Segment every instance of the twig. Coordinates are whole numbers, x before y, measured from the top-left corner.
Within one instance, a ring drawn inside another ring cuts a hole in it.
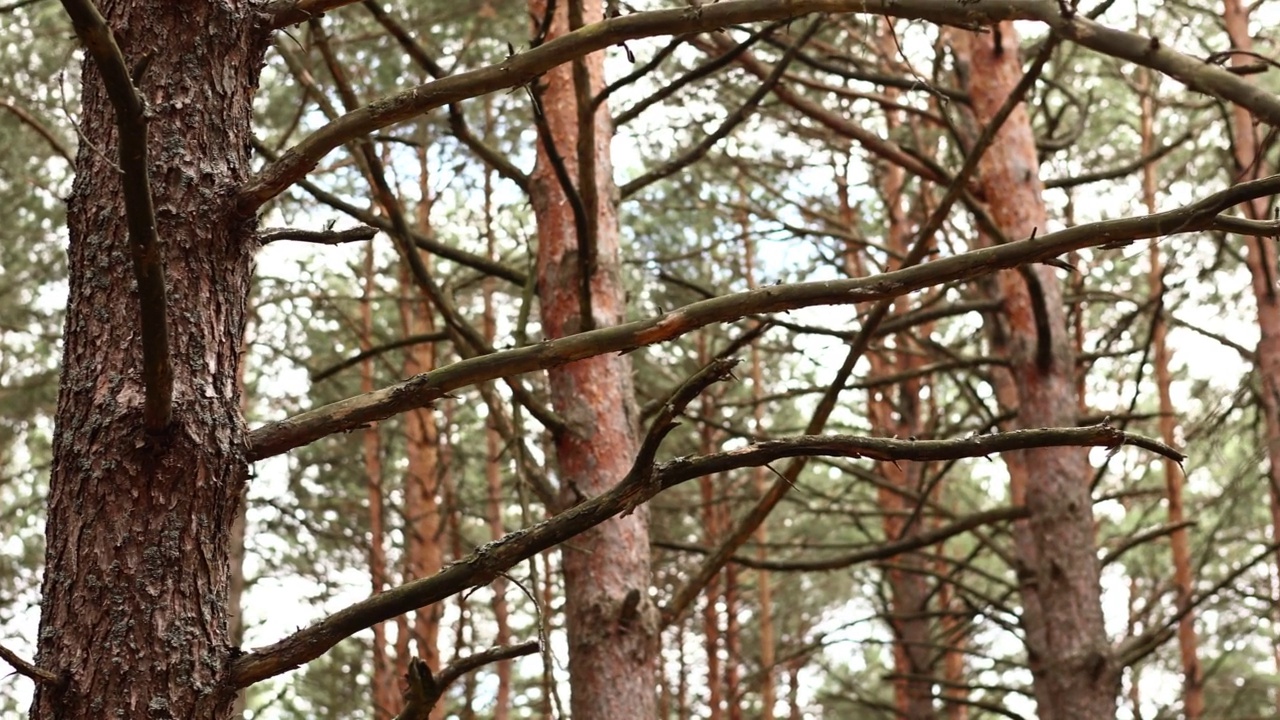
[[[263,244],[280,241],[291,241],[330,245],[371,240],[378,231],[377,227],[359,226],[339,231],[314,231],[286,228],[262,230],[259,234],[259,240]]]

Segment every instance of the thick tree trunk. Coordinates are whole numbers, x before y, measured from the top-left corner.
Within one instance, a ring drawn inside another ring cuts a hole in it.
[[[649,599],[650,568],[647,506],[625,517],[618,517],[589,530],[564,547],[562,555],[566,590],[566,625],[570,654],[571,715],[580,720],[654,717],[656,709],[657,614]],[[553,407],[568,426],[555,437],[562,505],[566,508],[615,486],[629,470],[637,450],[635,402],[629,358],[610,353],[548,371]],[[537,276],[543,332],[549,339],[573,334],[582,327],[579,240],[574,214],[549,158],[545,138],[540,141],[531,192],[538,230]],[[581,192],[594,236],[590,283],[591,324],[602,327],[617,324],[624,318],[624,295],[619,276],[619,242],[609,147],[612,129],[607,109],[603,104],[593,116],[593,140],[582,159],[593,161],[595,193]],[[567,174],[579,187],[579,122],[573,68],[564,65],[543,76],[539,102],[557,153],[563,158]],[[597,52],[586,59],[591,95],[603,86],[603,55]],[[550,37],[562,34],[568,26],[566,1],[557,3]],[[584,0],[582,10],[586,23],[601,19],[600,0]],[[532,18],[545,16],[546,0],[530,0]]]
[[[69,203],[69,299],[48,506],[46,559],[38,663],[67,680],[63,686],[38,686],[32,718],[226,718],[236,694],[224,681],[229,658],[228,611],[230,529],[247,476],[245,431],[236,380],[253,255],[257,245],[253,218],[235,217],[231,191],[249,171],[249,121],[266,39],[247,1],[170,3],[166,0],[119,0],[101,5],[131,67],[148,65],[140,84],[150,112],[150,167],[161,251],[166,264],[174,390],[173,420],[165,432],[151,436],[143,429],[138,296],[130,258],[119,171],[113,165],[117,143],[113,112],[94,62],[85,62],[78,175]]]
[[[1115,714],[1119,672],[1110,663],[1102,612],[1087,458],[1080,448],[1048,448],[1024,451],[1014,461],[1036,470],[1027,477],[1026,504],[1031,514],[1026,532],[1018,534],[1019,551],[1036,591],[1034,599],[1046,623],[1027,632],[1040,718],[1104,718]],[[1005,307],[999,330],[1007,339],[1012,378],[1018,394],[1018,426],[1030,428],[1075,425],[1076,406],[1073,353],[1067,334],[1060,283],[1053,269],[1039,264],[1023,271],[1002,271],[997,279]],[[1033,134],[1024,106],[1011,114],[980,165],[982,187],[989,201],[991,214],[1007,236],[1020,240],[1048,227]],[[996,114],[1022,75],[1015,27],[1006,21],[987,34],[961,33],[957,49],[968,61],[967,86],[978,123],[986,124]]]

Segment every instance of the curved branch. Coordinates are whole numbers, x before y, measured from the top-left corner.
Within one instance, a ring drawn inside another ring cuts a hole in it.
[[[938,24],[967,27],[1009,20],[1037,20],[1047,25],[1054,34],[1104,54],[1125,59],[1167,74],[1197,91],[1237,103],[1272,125],[1280,125],[1280,98],[1224,69],[1163,47],[1158,40],[1111,28],[1078,16],[1064,17],[1056,0],[984,0],[980,3],[940,2],[936,0],[731,0],[689,8],[642,12],[593,23],[493,65],[430,82],[358,108],[317,130],[242,187],[238,206],[246,216],[310,172],[327,153],[354,139],[453,102],[526,84],[551,69],[579,57],[629,40],[653,36],[697,33],[742,23],[793,18],[812,13],[861,13],[930,21]]]
[[[1031,239],[989,247],[875,276],[772,286],[696,302],[660,316],[464,360],[364,395],[356,396],[260,427],[250,433],[249,461],[275,456],[329,435],[416,408],[427,406],[447,393],[480,382],[545,369],[610,352],[623,352],[669,340],[714,323],[731,322],[748,315],[779,312],[820,305],[845,305],[889,299],[941,283],[975,278],[998,270],[1055,258],[1068,252],[1091,247],[1122,247],[1135,240],[1201,230],[1213,226],[1222,211],[1247,200],[1280,192],[1280,175],[1236,185],[1182,208],[1146,216],[1111,220],[1077,226]]]

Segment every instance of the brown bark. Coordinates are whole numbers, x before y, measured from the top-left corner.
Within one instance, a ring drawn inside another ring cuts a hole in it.
[[[371,590],[373,594],[381,593],[387,584],[385,542],[380,430],[376,424],[365,429],[362,435],[362,445],[366,482],[370,527],[369,555]],[[396,679],[387,654],[386,623],[377,623],[372,628],[373,636],[371,686],[375,720],[387,720],[393,716],[401,702],[396,688]],[[373,248],[371,244],[366,250],[364,270],[365,282],[360,305],[361,321],[361,351],[367,351],[373,346],[372,333],[373,324],[371,299],[376,290]],[[373,358],[366,358],[361,364],[361,392],[370,392],[374,387]]]
[[[1277,274],[1280,270],[1274,242],[1260,237],[1246,238],[1246,263],[1250,272],[1260,334],[1256,356],[1260,403],[1263,415],[1268,467],[1269,502],[1272,520],[1272,538],[1280,538],[1280,297],[1277,291]],[[1233,181],[1240,182],[1263,177],[1269,172],[1265,157],[1260,153],[1258,129],[1254,118],[1247,109],[1237,104],[1232,106],[1233,155],[1236,166]],[[1247,65],[1254,60],[1247,54],[1253,50],[1253,40],[1249,33],[1249,8],[1238,0],[1224,0],[1223,18],[1233,49],[1241,52],[1231,55],[1231,65]],[[1267,219],[1267,200],[1261,198],[1244,204],[1245,216],[1256,220]],[[1280,669],[1280,638],[1273,638],[1275,665]],[[1280,552],[1276,552],[1276,572],[1280,575]]]
[[[224,680],[232,647],[228,629],[230,531],[247,477],[245,432],[237,376],[253,254],[257,247],[254,220],[237,216],[224,189],[236,186],[247,176],[250,103],[267,41],[248,2],[174,3],[152,0],[120,0],[101,7],[128,62],[150,61],[140,86],[150,113],[150,171],[161,257],[166,268],[173,381],[172,421],[161,433],[144,432],[138,299],[121,199],[121,176],[113,163],[117,141],[114,114],[95,63],[85,62],[78,175],[69,201],[69,299],[47,512],[46,561],[37,663],[66,680],[62,686],[38,685],[31,715],[35,719],[109,717],[226,718],[236,693]]]
[[[618,232],[609,144],[613,131],[606,106],[598,107],[589,127],[580,127],[573,69],[563,65],[541,78],[540,104],[552,142],[585,205],[588,238],[581,238],[572,208],[549,157],[546,137],[541,137],[531,187],[538,232],[537,276],[543,334],[555,339],[578,331],[584,324],[599,327],[613,326],[624,320],[624,292],[619,278]],[[627,516],[615,518],[582,534],[561,552],[566,591],[565,614],[570,657],[571,716],[581,718],[654,717],[658,637],[656,611],[649,600],[650,570],[647,506]],[[552,405],[568,426],[554,438],[564,508],[610,489],[628,473],[637,449],[634,396],[629,358],[611,353],[548,370]],[[586,58],[578,86],[586,94],[596,94],[603,86],[603,54],[595,53]],[[568,3],[557,3],[549,37],[562,35],[568,27]],[[583,0],[580,10],[586,23],[602,18],[600,0]],[[590,316],[583,318],[582,270],[588,271]],[[545,17],[546,0],[529,1],[532,18]],[[622,616],[629,595],[640,599],[637,610]],[[579,137],[587,132],[594,142],[580,148]],[[589,248],[590,257],[579,257],[580,247]],[[592,171],[579,176],[583,161]]]
[[[757,571],[757,587],[759,620],[761,720],[773,720],[776,702],[775,663],[775,644],[771,579],[768,571]],[[767,435],[764,419],[764,385],[761,355],[757,344],[752,344],[750,353],[753,405],[753,432],[761,438]],[[754,247],[744,221],[743,232],[746,280],[749,288],[756,287],[754,264]],[[765,467],[756,467],[752,473],[752,487],[757,498],[765,496],[769,486]],[[766,547],[768,539],[767,523],[762,521],[755,533],[756,553],[758,559],[764,560],[767,555]]]
[[[1027,626],[1027,639],[1040,718],[1110,717],[1115,713],[1120,671],[1111,665],[1100,600],[1100,585],[1086,454],[1079,448],[1051,448],[1014,452],[1010,470],[1020,461],[1037,472],[1026,474],[1026,504],[1031,514],[1025,531],[1014,538],[1028,578],[1036,589],[1033,597],[1023,597],[1029,611],[1037,600],[1043,620],[1042,627]],[[1006,336],[1012,379],[1017,391],[1018,426],[1026,428],[1074,425],[1076,408],[1073,348],[1068,340],[1060,282],[1052,269],[1039,264],[1020,271],[1000,271],[997,281],[1005,305],[998,332]],[[1034,138],[1024,106],[1018,106],[1010,116],[980,164],[981,182],[993,218],[1008,237],[1022,239],[1048,227]],[[1022,77],[1016,30],[1006,21],[987,34],[962,33],[958,36],[957,51],[969,65],[966,82],[978,123],[988,123]]]
[[[405,478],[405,526],[406,530],[405,573],[408,580],[431,576],[440,570],[444,561],[444,524],[440,504],[442,470],[440,460],[440,439],[433,408],[422,408],[405,413],[405,424],[407,468]],[[443,604],[435,603],[415,610],[411,631],[417,654],[434,673],[443,668],[439,651],[439,637]],[[401,276],[401,294],[405,299],[400,304],[402,330],[406,336],[434,332],[435,325],[431,309],[417,291],[405,267]],[[404,352],[403,373],[407,378],[436,368],[436,352],[434,343],[412,345]],[[426,227],[428,201],[422,201],[418,208],[419,230]],[[443,716],[442,704],[432,708],[432,720]]]
[[[1185,518],[1182,496],[1183,488],[1183,471],[1178,463],[1165,458],[1163,466],[1166,489],[1168,522],[1177,528],[1170,535],[1171,552],[1174,568],[1174,584],[1177,611],[1184,613],[1179,622],[1177,633],[1179,653],[1183,674],[1183,711],[1187,720],[1198,720],[1203,716],[1205,707],[1203,670],[1197,655],[1198,640],[1195,625],[1195,613],[1188,609],[1193,597],[1193,581],[1188,528],[1182,525]],[[1149,263],[1149,291],[1158,310],[1152,319],[1154,325],[1152,335],[1154,373],[1158,397],[1160,439],[1171,446],[1175,441],[1176,417],[1171,395],[1170,354],[1166,341],[1167,327],[1163,310],[1164,268],[1158,243],[1151,241],[1148,246]],[[1151,155],[1155,142],[1153,128],[1155,91],[1149,71],[1143,71],[1142,78],[1141,148],[1143,157]],[[1149,214],[1157,211],[1156,161],[1143,167],[1143,201]]]
[[[720,659],[721,636],[718,605],[721,597],[720,574],[710,579],[703,592],[705,603],[702,610],[703,634],[706,657],[706,680],[709,720],[722,720],[724,713],[724,682]],[[722,501],[718,500],[716,490],[718,477],[705,476],[699,479],[703,541],[705,546],[714,547],[719,541],[722,529],[723,512]],[[700,423],[699,428],[699,451],[704,455],[715,451],[715,428],[708,423]],[[696,339],[700,366],[711,361],[705,333],[699,333]],[[708,392],[699,397],[701,416],[712,417],[714,412],[714,400]]]

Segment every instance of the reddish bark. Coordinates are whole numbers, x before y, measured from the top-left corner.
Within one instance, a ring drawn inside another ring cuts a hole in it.
[[[1274,242],[1260,237],[1246,239],[1246,263],[1250,272],[1256,305],[1260,337],[1256,353],[1257,370],[1260,383],[1259,399],[1263,414],[1268,468],[1269,493],[1273,539],[1280,538],[1280,295],[1277,291],[1276,273],[1280,271]],[[1266,160],[1259,152],[1259,136],[1255,121],[1247,109],[1235,104],[1232,108],[1233,156],[1236,162],[1234,181],[1243,182],[1265,176],[1268,172]],[[1248,31],[1250,9],[1238,0],[1224,0],[1223,18],[1233,49],[1240,51],[1231,55],[1231,65],[1246,65],[1252,62],[1253,40]],[[1244,205],[1246,217],[1257,220],[1267,219],[1267,198],[1259,198]],[[1276,667],[1280,668],[1280,641],[1273,640]],[[1280,574],[1280,550],[1275,561]]]
[[[1099,572],[1085,451],[1077,448],[1045,448],[1009,454],[1012,466],[1020,461],[1036,472],[1026,474],[1026,504],[1031,514],[1025,531],[1015,536],[1018,552],[1037,591],[1025,605],[1038,601],[1040,615],[1053,621],[1026,628],[1040,718],[1110,717],[1115,711],[1120,671],[1111,665],[1100,600]],[[1017,424],[1021,427],[1072,426],[1075,422],[1074,357],[1067,333],[1060,282],[1052,269],[1039,264],[1022,271],[1003,271],[996,279],[1005,304],[997,332],[1005,335],[1018,404]],[[1022,239],[1047,228],[1034,136],[1024,106],[1019,106],[1009,117],[980,165],[981,183],[992,217],[1007,236]],[[968,64],[967,86],[977,120],[984,125],[996,114],[1022,75],[1016,30],[1006,21],[987,34],[962,33],[956,50]]]
[[[1177,527],[1170,535],[1171,554],[1174,566],[1174,584],[1177,611],[1184,613],[1178,624],[1178,645],[1183,674],[1183,711],[1187,720],[1198,720],[1203,716],[1205,707],[1203,669],[1197,655],[1198,640],[1195,625],[1195,613],[1188,609],[1194,593],[1188,528],[1180,526],[1185,519],[1182,496],[1183,488],[1183,472],[1178,463],[1166,458],[1163,462],[1169,523]],[[1163,312],[1157,312],[1153,319],[1153,361],[1160,413],[1159,426],[1161,439],[1172,447],[1175,443],[1176,417],[1171,395],[1170,354],[1166,341],[1167,327]],[[1154,108],[1151,72],[1142,72],[1142,87],[1145,92],[1142,99],[1141,138],[1143,156],[1150,156],[1155,145],[1153,127]],[[1155,307],[1162,308],[1164,270],[1159,243],[1154,240],[1148,244],[1150,294],[1156,301]],[[1156,162],[1150,162],[1143,167],[1143,200],[1148,214],[1157,212],[1156,189]]]
[[[656,711],[657,614],[649,598],[650,568],[647,506],[625,517],[615,518],[583,534],[562,550],[566,595],[566,625],[570,654],[571,715],[580,718],[652,717]],[[629,470],[637,449],[634,397],[629,357],[609,354],[548,371],[552,406],[568,426],[555,437],[562,505],[566,508],[615,486]],[[582,328],[579,241],[573,212],[548,156],[545,139],[540,139],[531,190],[538,231],[537,277],[543,332],[549,338],[564,337]],[[600,327],[618,324],[624,317],[624,292],[619,278],[618,233],[609,145],[613,130],[604,104],[594,113],[594,142],[584,160],[593,160],[595,193],[585,193],[589,225],[594,227],[594,263],[590,282],[591,324]],[[572,67],[562,66],[544,75],[540,104],[550,135],[570,177],[578,180],[578,109]],[[586,59],[591,95],[603,88],[603,55],[595,52]],[[550,38],[564,33],[568,25],[566,2],[557,3]],[[600,0],[588,0],[582,8],[586,23],[601,19]],[[545,16],[546,0],[530,0],[529,8],[533,18]],[[638,609],[624,616],[628,595],[640,597]]]
[[[154,0],[118,0],[101,5],[127,60],[150,62],[141,84],[149,109],[152,189],[169,301],[169,339],[174,376],[173,420],[164,432],[149,436],[143,429],[138,300],[123,211],[114,114],[94,62],[85,62],[77,178],[69,202],[69,299],[47,512],[46,561],[39,640],[38,665],[66,679],[65,686],[37,686],[32,718],[150,717],[225,718],[236,694],[224,681],[232,646],[228,633],[229,533],[247,477],[246,442],[237,377],[253,255],[257,248],[254,219],[236,215],[227,189],[242,183],[250,168],[247,142],[252,102],[267,38],[258,28],[255,8],[244,2],[171,3]]]
[[[898,558],[884,571],[889,590],[888,622],[894,637],[894,666],[893,683],[897,715],[908,720],[924,720],[934,717],[932,676],[936,663],[932,650],[932,630],[928,606],[929,588],[920,558],[909,554]],[[906,527],[905,519],[915,514],[915,502],[910,499],[922,492],[922,463],[878,463],[877,472],[887,481],[876,490],[885,538],[892,540],[910,536],[919,526]],[[868,394],[868,411],[872,434],[895,437],[916,437],[924,426],[919,411],[920,379],[913,379],[884,390],[872,389]],[[901,256],[907,253],[906,221],[901,201],[905,173],[900,168],[886,163],[881,170],[881,193],[886,209],[887,245]],[[901,335],[898,350],[868,353],[873,377],[886,376],[922,365],[925,355],[907,350],[912,339]],[[847,181],[841,175],[836,182],[841,221],[849,228],[856,227],[856,217],[850,201]],[[868,273],[857,246],[849,245],[846,250],[846,267],[850,273],[865,277]],[[891,119],[890,128],[898,125]]]

